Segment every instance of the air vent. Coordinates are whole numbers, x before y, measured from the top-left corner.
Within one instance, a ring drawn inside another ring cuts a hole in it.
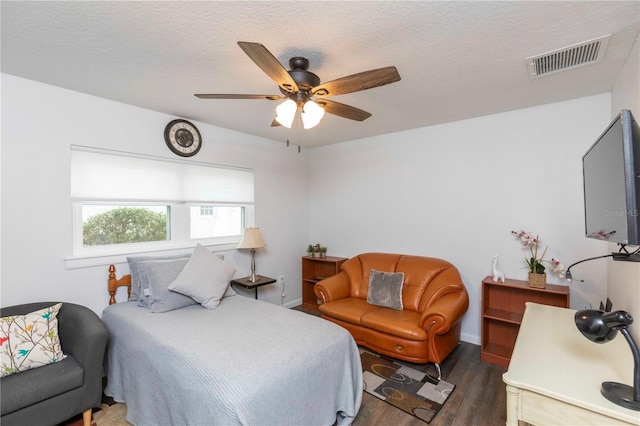
[[[532,79],[544,76],[550,74],[575,68],[581,66],[600,62],[604,57],[605,51],[611,34],[594,39],[549,52],[527,58],[527,63],[529,74]]]

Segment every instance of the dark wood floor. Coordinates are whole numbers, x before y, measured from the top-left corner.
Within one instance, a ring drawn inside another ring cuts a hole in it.
[[[443,379],[457,386],[443,407],[429,425],[434,426],[452,425],[481,426],[506,425],[506,391],[502,376],[507,368],[481,361],[480,356],[480,347],[470,343],[462,342],[441,365]],[[352,425],[357,426],[388,425],[401,426],[425,426],[426,423],[385,402],[364,392],[360,412]],[[403,362],[408,366],[435,376],[436,372],[433,364],[416,364]],[[294,309],[317,315],[316,313],[296,307]]]
[[[504,425],[506,421],[506,396],[505,385],[502,381],[502,376],[506,368],[481,361],[480,356],[480,347],[466,342],[462,342],[441,365],[443,379],[457,386],[441,410],[432,421],[431,426],[451,425],[480,426]],[[424,422],[370,395],[365,392],[359,413],[354,422],[354,426],[384,425],[405,426],[425,426]],[[404,363],[413,368],[435,375],[435,369],[432,364],[425,365]]]

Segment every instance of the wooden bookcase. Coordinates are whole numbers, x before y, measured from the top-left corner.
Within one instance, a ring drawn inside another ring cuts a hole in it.
[[[530,302],[566,308],[570,308],[570,289],[566,286],[547,284],[545,288],[538,288],[530,287],[526,281],[506,279],[504,283],[500,282],[496,283],[491,276],[487,276],[482,282],[482,315],[481,360],[504,366],[508,366],[524,312],[526,302]]]
[[[340,271],[340,266],[348,259],[346,258],[328,256],[323,258],[319,257],[302,256],[302,305],[304,309],[315,311],[319,311],[318,306],[319,302],[316,297],[313,287],[319,281],[330,276],[334,275]]]

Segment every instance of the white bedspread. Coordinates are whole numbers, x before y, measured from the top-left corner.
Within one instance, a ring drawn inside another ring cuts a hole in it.
[[[337,325],[313,316],[237,295],[225,298],[217,309],[209,310],[196,305],[165,313],[152,313],[133,302],[125,302],[109,306],[103,313],[103,320],[111,333],[108,351],[108,385],[104,393],[127,405],[127,420],[136,425],[313,425],[350,424],[358,413],[362,396],[362,370],[358,348],[350,334]]]

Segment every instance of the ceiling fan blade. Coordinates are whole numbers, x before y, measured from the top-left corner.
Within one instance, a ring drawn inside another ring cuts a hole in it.
[[[363,110],[344,104],[337,102],[324,99],[319,99],[314,101],[319,105],[324,108],[325,112],[345,118],[358,121],[363,121],[371,116],[372,114]]]
[[[276,58],[260,43],[246,42],[239,41],[238,44],[249,57],[274,81],[284,90],[288,92],[298,92],[298,86],[288,72]]]
[[[335,96],[364,90],[388,84],[399,81],[401,78],[395,66],[390,66],[373,70],[362,72],[341,78],[318,85],[312,89],[312,94],[319,96]]]
[[[273,95],[268,95],[246,94],[195,94],[196,97],[203,99],[261,99],[274,100],[283,99],[285,96]]]
[[[274,119],[271,124],[271,127],[277,127],[282,125],[275,119]]]

